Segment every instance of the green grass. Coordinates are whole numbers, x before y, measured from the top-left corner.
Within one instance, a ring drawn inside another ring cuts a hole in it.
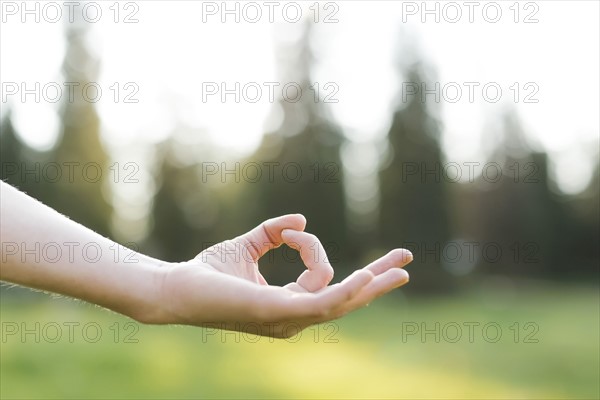
[[[452,297],[426,298],[400,295],[377,301],[367,308],[329,325],[310,328],[292,340],[271,340],[254,336],[184,327],[126,325],[130,320],[97,308],[62,299],[18,303],[4,293],[0,308],[3,334],[0,359],[0,396],[4,398],[227,398],[235,397],[342,398],[599,398],[599,341],[599,294],[595,288],[528,285],[508,290],[478,290]],[[440,325],[439,343],[434,332],[422,338],[420,333],[406,336],[406,327],[434,328],[437,321]],[[15,322],[21,331],[21,324],[40,333],[40,343],[33,335],[7,334]],[[489,322],[502,329],[502,335],[494,344],[495,329],[490,325],[487,341],[480,328]],[[95,322],[102,330],[102,336],[94,344],[95,325],[88,325],[88,340],[83,336],[82,326]],[[56,333],[52,321],[62,327],[62,338],[55,343],[48,342]],[[78,322],[70,344],[66,322]],[[140,328],[132,337],[138,343],[125,343],[125,337],[135,326]],[[467,326],[469,322],[477,323],[471,344]],[[456,338],[456,325],[462,328],[462,337]],[[537,332],[525,342],[525,336],[537,327]],[[519,334],[515,344],[516,321]],[[119,336],[115,342],[115,330],[118,326]]]

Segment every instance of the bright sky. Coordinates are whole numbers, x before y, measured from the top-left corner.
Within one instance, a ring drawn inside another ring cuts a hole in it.
[[[599,37],[599,1],[550,1],[528,2],[481,2],[473,11],[474,22],[469,22],[469,9],[457,1],[458,8],[448,7],[445,3],[427,2],[429,8],[439,7],[439,24],[432,13],[421,23],[421,2],[351,2],[320,2],[314,40],[318,63],[314,78],[322,97],[329,94],[340,102],[327,104],[349,139],[366,147],[381,138],[387,130],[403,79],[397,75],[397,46],[410,42],[434,70],[434,79],[447,88],[446,96],[454,99],[456,84],[462,89],[462,99],[456,102],[440,101],[444,150],[448,161],[486,161],[489,140],[495,140],[490,130],[503,110],[511,108],[517,112],[533,146],[547,150],[553,157],[555,176],[562,190],[576,194],[588,183],[598,156],[599,122]],[[206,132],[211,141],[233,154],[244,155],[257,147],[266,124],[274,104],[269,100],[269,82],[281,82],[274,92],[278,100],[283,84],[276,68],[276,44],[295,39],[301,23],[287,22],[283,16],[285,1],[274,7],[274,23],[269,22],[269,8],[259,1],[256,8],[240,9],[240,23],[234,22],[235,15],[225,15],[227,22],[221,23],[220,3],[144,1],[120,4],[118,24],[114,22],[113,2],[98,2],[103,15],[95,25],[89,42],[103,62],[98,83],[104,94],[97,104],[103,125],[103,136],[109,146],[124,149],[134,144],[155,142],[165,138],[177,123]],[[64,81],[59,73],[65,47],[63,37],[64,24],[47,22],[55,13],[40,2],[40,23],[34,22],[34,15],[26,15],[26,23],[21,23],[21,2],[2,2],[1,50],[2,114],[11,106],[17,129],[29,144],[42,149],[52,145],[58,133],[57,103],[34,102],[31,95],[24,104],[18,95],[8,95],[5,84],[26,82],[28,86]],[[252,82],[238,104],[230,94],[224,104],[217,93],[202,99],[207,90],[216,88],[224,81],[230,90],[239,81],[240,89]],[[502,97],[496,104],[485,100],[482,87],[491,82],[501,87]],[[303,16],[315,19],[313,1],[301,3]],[[476,82],[474,101],[469,103],[467,82]],[[136,104],[123,103],[123,97],[137,89]],[[246,100],[256,96],[256,85],[262,89],[262,98],[254,103]],[[132,12],[139,22],[126,24],[121,21]],[[263,15],[258,23],[249,23],[259,8]],[[287,19],[294,19],[295,7],[287,6]],[[113,100],[115,81],[119,86],[119,103]],[[503,14],[496,24],[485,20],[495,18],[497,8]],[[457,23],[450,23],[458,9],[463,15]],[[526,104],[523,100],[529,94],[539,102]],[[538,23],[523,23],[525,18],[537,19]],[[512,99],[519,87],[519,102]],[[338,22],[323,23],[326,16]],[[514,22],[517,7],[519,23]]]

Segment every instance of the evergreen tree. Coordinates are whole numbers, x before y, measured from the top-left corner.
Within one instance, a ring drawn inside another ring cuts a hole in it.
[[[107,181],[111,179],[107,154],[100,140],[100,122],[94,104],[96,98],[95,89],[99,63],[87,47],[86,41],[87,29],[84,22],[76,22],[68,25],[66,32],[67,48],[62,70],[65,82],[72,82],[76,84],[73,97],[63,96],[61,115],[63,124],[62,133],[54,149],[49,155],[49,162],[58,163],[64,176],[46,190],[54,194],[48,197],[48,204],[73,219],[104,235],[108,235],[110,217],[112,210],[109,200],[109,186]],[[86,84],[90,90],[85,91]]]
[[[449,238],[450,230],[449,226],[447,188],[441,173],[442,158],[439,140],[439,129],[437,121],[431,116],[426,103],[418,95],[407,98],[407,103],[394,114],[388,137],[393,159],[380,173],[381,203],[380,222],[381,244],[388,248],[405,247],[413,252],[414,258],[411,270],[411,287],[418,289],[442,289],[448,286],[447,273],[441,267],[443,249]],[[414,67],[408,74],[408,82],[419,83],[423,81],[421,72]]]
[[[207,186],[203,185],[198,167],[194,165],[183,165],[173,153],[174,139],[169,139],[159,147],[160,167],[157,176],[157,183],[159,188],[154,198],[152,211],[153,227],[151,235],[144,245],[144,249],[148,254],[165,260],[178,262],[195,257],[200,251],[225,238],[221,236],[216,224],[221,214],[215,196]]]
[[[342,171],[339,152],[342,141],[341,132],[327,119],[322,96],[316,97],[311,76],[312,55],[309,43],[311,30],[308,24],[298,45],[298,52],[283,48],[280,53],[289,56],[281,62],[283,83],[296,82],[302,90],[298,101],[295,89],[288,90],[289,97],[279,100],[276,106],[283,114],[281,126],[274,132],[266,134],[260,148],[242,164],[255,163],[261,167],[263,176],[255,181],[244,179],[237,210],[223,217],[245,222],[245,227],[250,228],[262,220],[289,213],[302,213],[308,221],[306,230],[318,236],[324,244],[330,260],[334,265],[344,260],[351,251],[347,246]],[[264,262],[267,273],[275,282],[283,283],[295,277],[302,267],[283,269],[278,267],[296,258],[292,251],[284,249],[277,251],[277,255]]]

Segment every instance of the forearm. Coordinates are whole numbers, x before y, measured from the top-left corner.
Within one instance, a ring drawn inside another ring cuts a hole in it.
[[[22,285],[66,295],[100,305],[147,323],[179,323],[246,331],[274,337],[287,337],[310,325],[340,317],[367,304],[387,292],[408,282],[408,274],[401,268],[413,260],[409,251],[396,249],[351,275],[338,284],[327,286],[334,275],[324,250],[316,237],[303,231],[307,222],[302,215],[293,214],[270,219],[245,234],[211,247],[192,260],[171,265],[134,252],[128,254],[115,243],[72,221],[34,199],[0,181],[0,279]],[[269,286],[259,270],[258,261],[266,252],[284,243],[297,249],[307,269],[295,282],[284,287]],[[316,243],[320,250],[317,257],[310,251]],[[293,323],[294,329],[288,330],[288,323]],[[240,249],[248,250],[241,258]]]
[[[112,241],[75,222],[1,181],[0,186],[0,207],[1,211],[0,238],[1,246],[0,279],[21,285],[62,294],[94,303],[143,321],[157,321],[161,312],[159,298],[161,281],[164,274],[160,261],[120,247]]]

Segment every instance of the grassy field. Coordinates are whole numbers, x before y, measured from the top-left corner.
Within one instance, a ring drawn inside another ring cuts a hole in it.
[[[335,323],[311,328],[291,340],[271,340],[243,334],[186,327],[142,326],[103,310],[64,299],[18,302],[4,293],[1,306],[2,336],[0,363],[0,394],[2,399],[23,398],[229,398],[233,397],[288,398],[581,398],[599,398],[600,365],[599,350],[599,294],[596,288],[529,285],[516,290],[475,290],[460,296],[429,298],[398,295],[375,302],[369,307]]]

